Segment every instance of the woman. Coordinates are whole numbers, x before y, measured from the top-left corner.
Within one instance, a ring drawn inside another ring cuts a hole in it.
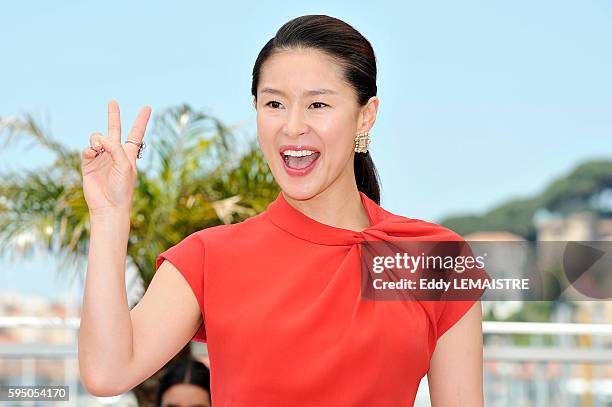
[[[177,360],[168,366],[161,377],[157,393],[157,407],[211,407],[210,386],[210,376],[209,369],[201,362],[191,357],[187,356]]]
[[[195,232],[156,257],[157,272],[140,303],[128,312],[124,279],[130,208],[136,173],[136,160],[151,108],[143,108],[125,145],[121,143],[118,105],[109,103],[109,135],[94,134],[83,154],[84,191],[91,215],[91,245],[79,340],[79,358],[83,380],[90,393],[112,396],[130,389],[154,373],[190,339],[208,343],[211,367],[211,392],[214,406],[389,406],[412,405],[421,379],[426,373],[433,406],[483,406],[481,310],[480,301],[365,301],[360,294],[360,244],[365,241],[461,239],[457,234],[439,225],[390,213],[379,206],[380,194],[376,171],[367,147],[378,109],[375,55],[369,42],[351,26],[338,19],[322,15],[307,15],[288,21],[262,49],[253,68],[252,96],[257,115],[257,134],[260,147],[282,191],[266,211],[237,224],[217,226]]]

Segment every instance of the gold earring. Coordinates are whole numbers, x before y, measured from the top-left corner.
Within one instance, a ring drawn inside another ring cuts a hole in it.
[[[371,141],[370,137],[369,136],[369,132],[365,131],[367,132],[358,133],[355,139],[355,152],[360,153],[367,153],[368,151],[368,147]]]

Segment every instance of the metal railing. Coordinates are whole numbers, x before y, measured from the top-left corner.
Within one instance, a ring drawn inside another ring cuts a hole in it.
[[[605,392],[611,382],[602,372],[606,366],[612,366],[612,347],[609,342],[612,336],[612,324],[571,323],[510,322],[483,321],[484,346],[483,353],[485,364],[489,363],[504,367],[503,371],[510,371],[509,365],[516,367],[535,365],[538,372],[543,372],[547,366],[558,364],[565,366],[560,378],[550,379],[518,379],[498,373],[492,374],[485,369],[485,395],[488,406],[504,406],[512,398],[514,405],[540,406],[545,405],[582,405],[569,400],[577,400],[585,394],[595,394],[596,402],[592,406],[606,406],[612,402],[612,395]],[[0,317],[0,328],[67,329],[73,342],[64,344],[8,343],[0,344],[0,360],[12,360],[23,365],[23,384],[31,382],[36,369],[33,361],[39,359],[63,360],[65,382],[78,387],[78,373],[75,369],[78,352],[76,341],[80,322],[78,318]],[[425,377],[421,384],[415,406],[428,406],[428,397]],[[596,373],[589,378],[576,377],[571,367],[588,365]],[[518,334],[535,338],[529,345],[519,346],[511,343],[509,336]],[[547,335],[555,338],[556,346],[545,346],[542,339]],[[207,354],[206,346],[198,346],[195,354]],[[577,338],[589,338],[586,342],[589,346],[577,345]],[[552,397],[556,397],[565,392],[564,401],[552,401]],[[496,342],[487,340],[496,337],[504,339]],[[500,384],[512,390],[499,390]],[[535,403],[525,405],[525,400]]]
[[[524,347],[514,346],[485,345],[483,352],[484,359],[505,360],[552,360],[569,362],[612,363],[612,349],[578,348],[572,347],[570,352],[563,347],[535,346]],[[528,322],[509,322],[483,321],[483,335],[494,335],[528,334],[537,335],[579,335],[612,336],[612,324],[554,323]],[[69,357],[77,357],[77,349],[68,344],[54,345],[37,345],[33,347],[29,344],[0,344],[0,357],[33,357],[37,356],[46,358]],[[0,317],[0,328],[63,328],[78,331],[81,319],[75,318]]]

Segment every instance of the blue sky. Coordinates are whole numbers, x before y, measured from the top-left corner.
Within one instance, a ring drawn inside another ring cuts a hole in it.
[[[53,136],[78,150],[88,145],[89,133],[106,130],[106,102],[113,97],[120,102],[125,128],[130,124],[140,106],[148,103],[155,111],[184,102],[212,113],[229,124],[242,123],[245,133],[255,136],[255,113],[250,103],[251,68],[260,49],[283,23],[302,14],[329,14],[350,23],[371,41],[377,56],[380,106],[370,149],[383,181],[383,207],[406,216],[436,221],[449,214],[482,211],[510,198],[530,196],[584,160],[612,156],[612,55],[609,51],[612,37],[612,4],[606,0],[584,1],[492,1],[392,2],[319,1],[301,2],[130,2],[108,1],[102,3],[23,1],[3,5],[0,30],[3,51],[0,66],[0,115],[7,116],[30,112],[43,120]],[[50,157],[42,150],[25,151],[25,142],[0,152],[0,172],[37,167],[49,163]],[[2,269],[20,270],[20,263],[4,260]],[[8,273],[0,273],[0,286],[5,286]],[[53,276],[41,279],[54,288]]]

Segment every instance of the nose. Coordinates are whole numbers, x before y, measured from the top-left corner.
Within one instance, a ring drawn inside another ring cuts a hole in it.
[[[307,132],[308,126],[304,118],[304,111],[299,108],[290,108],[285,125],[285,134],[289,137],[296,137],[302,134]]]

